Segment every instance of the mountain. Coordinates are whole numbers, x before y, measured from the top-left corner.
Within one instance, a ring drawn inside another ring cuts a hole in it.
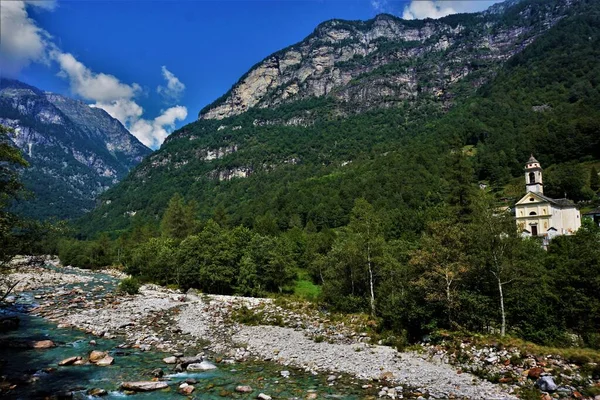
[[[483,13],[454,15],[437,20],[404,20],[384,13],[369,21],[353,21],[333,20],[322,23],[313,33],[301,42],[273,54],[252,68],[223,96],[203,109],[198,116],[202,119],[221,119],[240,114],[253,107],[268,108],[308,98],[327,96],[336,101],[339,114],[345,115],[373,108],[393,107],[404,102],[413,103],[427,96],[443,107],[449,107],[462,85],[477,87],[489,79],[501,63],[520,51],[565,15],[572,1],[540,1],[519,3],[512,1]]]
[[[386,228],[389,236],[420,232],[454,190],[453,153],[462,148],[470,155],[469,164],[478,179],[489,181],[498,190],[521,173],[523,163],[533,151],[545,166],[600,157],[598,131],[600,126],[599,87],[600,12],[597,2],[581,0],[525,0],[500,3],[481,13],[454,15],[436,20],[406,21],[385,14],[368,21],[325,21],[308,38],[261,61],[223,96],[199,112],[199,120],[171,134],[160,149],[148,157],[120,183],[102,195],[102,205],[80,221],[84,232],[125,228],[137,220],[156,221],[175,192],[197,201],[202,218],[227,216],[230,223],[251,226],[259,220],[272,220],[281,229],[312,223],[318,228],[345,226],[355,198],[364,197],[386,214],[393,225]]]
[[[29,216],[39,218],[57,217],[62,218],[75,218],[94,208],[96,197],[120,180],[151,151],[126,130],[121,123],[100,109],[91,107],[80,101],[56,94],[43,91],[21,82],[2,78],[0,82],[0,123],[16,129],[10,138],[23,152],[31,166],[23,171],[23,181],[34,196],[26,205],[16,204],[17,211]]]

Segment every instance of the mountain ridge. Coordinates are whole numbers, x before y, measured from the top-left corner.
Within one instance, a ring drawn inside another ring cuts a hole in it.
[[[502,62],[529,44],[538,34],[554,24],[570,8],[579,3],[568,0],[553,0],[546,2],[507,2],[489,12],[457,14],[434,20],[406,20],[387,14],[381,14],[368,21],[350,21],[334,19],[319,24],[311,34],[301,41],[271,54],[252,67],[222,96],[202,109],[199,114],[199,119],[221,119],[242,113],[253,107],[270,107],[311,97],[330,96],[336,99],[341,114],[347,114],[358,107],[359,112],[372,108],[393,106],[402,101],[416,102],[421,93],[444,98],[448,104],[452,102],[449,86],[476,71],[483,77],[474,81],[475,88],[492,75],[498,61]],[[503,16],[509,11],[516,15],[514,23]],[[469,58],[478,65],[462,65],[460,61]],[[478,37],[468,37],[473,30],[483,32]],[[523,24],[522,19],[528,19],[528,24]]]
[[[121,179],[151,151],[126,130],[121,123],[101,109],[93,109],[83,102],[50,92],[46,92],[22,82],[3,78],[0,82],[0,123],[16,130],[9,138],[24,154],[31,166],[22,173],[26,189],[30,190],[36,197],[25,206],[16,202],[17,211],[26,215],[43,219],[51,217],[64,218],[76,218],[94,207],[96,197]]]

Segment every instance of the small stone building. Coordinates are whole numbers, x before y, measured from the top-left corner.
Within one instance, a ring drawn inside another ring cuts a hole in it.
[[[549,239],[559,235],[570,235],[576,232],[581,225],[581,218],[580,213],[576,206],[572,201],[565,198],[559,199],[554,199],[544,196],[543,191],[543,177],[541,165],[532,155],[525,165],[525,177],[527,194],[518,201],[515,206],[515,214],[517,226],[520,233],[524,236],[539,236]]]

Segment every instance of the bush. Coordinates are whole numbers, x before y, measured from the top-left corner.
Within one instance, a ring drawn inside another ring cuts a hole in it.
[[[121,281],[118,286],[118,291],[122,293],[126,293],[130,295],[138,294],[139,292],[140,285],[139,281],[135,278],[131,277],[132,278],[126,278]]]

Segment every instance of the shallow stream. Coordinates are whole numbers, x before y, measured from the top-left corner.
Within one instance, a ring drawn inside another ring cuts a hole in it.
[[[232,364],[217,363],[218,369],[210,372],[176,374],[172,372],[174,366],[165,364],[162,359],[172,354],[155,351],[143,351],[133,348],[118,348],[123,343],[118,337],[114,339],[99,338],[75,329],[59,327],[43,318],[29,315],[27,311],[38,304],[35,296],[58,288],[44,288],[18,294],[16,303],[8,312],[17,313],[21,320],[20,329],[0,334],[0,381],[2,386],[1,397],[9,399],[27,399],[60,398],[93,399],[86,391],[97,388],[108,391],[104,398],[161,399],[186,398],[177,392],[179,385],[187,380],[195,380],[195,390],[189,398],[204,399],[226,398],[253,399],[260,393],[264,393],[276,399],[303,398],[315,392],[319,398],[361,399],[375,394],[372,389],[365,390],[360,387],[365,383],[349,377],[342,377],[331,383],[327,381],[327,375],[312,375],[303,371],[267,362],[244,362]],[[161,368],[165,375],[162,379],[167,381],[169,389],[130,395],[119,390],[120,383],[126,381],[147,381],[153,378],[153,370]],[[79,287],[97,297],[115,289],[117,280],[110,276],[98,273],[90,273],[94,280],[86,284],[65,285],[61,290]],[[102,367],[91,364],[76,366],[57,366],[61,360],[74,356],[87,357],[92,350],[107,351],[114,359],[113,365]],[[36,341],[50,339],[57,345],[48,349],[33,349],[15,348],[11,343]],[[250,385],[253,389],[253,393],[243,394],[234,391],[237,385]],[[281,373],[284,369],[290,372],[290,378],[283,378]]]

